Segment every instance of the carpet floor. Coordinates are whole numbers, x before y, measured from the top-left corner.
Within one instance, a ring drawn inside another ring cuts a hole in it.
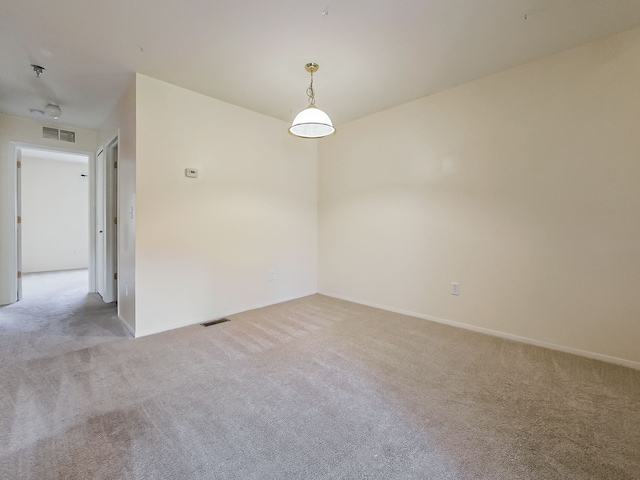
[[[232,321],[205,328],[198,325],[137,339],[130,338],[115,316],[115,308],[79,287],[63,289],[66,273],[25,277],[25,294],[29,282],[50,284],[21,302],[0,309],[0,479],[593,479],[640,479],[640,371],[483,335],[318,295],[231,316]]]

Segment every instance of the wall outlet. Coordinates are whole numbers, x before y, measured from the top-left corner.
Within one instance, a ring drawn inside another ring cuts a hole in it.
[[[275,280],[276,276],[275,278],[275,273],[274,271],[270,271],[269,274],[269,281]]]
[[[455,282],[452,282],[451,287],[451,295],[458,295],[460,294],[459,287],[459,283]]]
[[[198,176],[198,170],[194,168],[187,168],[186,167],[185,172],[186,177],[195,178],[199,177]]]

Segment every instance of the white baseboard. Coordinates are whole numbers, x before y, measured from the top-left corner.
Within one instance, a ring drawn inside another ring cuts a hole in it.
[[[240,309],[230,310],[213,313],[204,317],[194,319],[190,319],[179,322],[163,327],[146,329],[144,330],[136,329],[135,337],[137,338],[159,333],[175,329],[193,325],[217,319],[236,314],[252,310],[282,303],[318,293],[316,290],[311,292],[301,294],[290,297],[286,297],[273,302],[262,303],[251,306],[244,307]]]
[[[562,352],[581,356],[627,367],[638,370],[640,370],[640,362],[633,361],[616,357],[546,342],[499,331],[449,320],[405,310],[369,302],[327,292],[320,291],[319,293],[326,296],[339,299],[388,311],[435,322],[468,330],[489,335]]]
[[[128,330],[132,337],[135,337],[135,333],[131,326],[128,323],[122,316],[118,315],[118,318],[120,321],[125,327]]]

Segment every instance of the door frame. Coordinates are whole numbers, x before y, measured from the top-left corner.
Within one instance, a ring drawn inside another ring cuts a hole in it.
[[[6,271],[10,277],[8,284],[16,294],[11,303],[20,299],[22,291],[22,279],[17,276],[22,263],[21,248],[17,218],[21,214],[21,200],[18,195],[21,195],[21,187],[18,183],[20,179],[17,164],[22,148],[86,155],[89,160],[88,164],[89,178],[89,236],[87,240],[89,244],[89,279],[88,292],[95,292],[96,285],[95,270],[95,152],[86,151],[72,148],[63,148],[33,143],[9,141],[9,150],[10,174],[13,179],[10,206],[14,214],[9,220],[12,224],[11,228],[15,230],[10,247],[10,253],[9,264],[13,267]]]
[[[16,244],[17,264],[17,301],[22,300],[22,225],[21,221],[22,215],[22,170],[21,166],[22,162],[22,151],[19,147],[16,151],[15,159],[16,167]]]

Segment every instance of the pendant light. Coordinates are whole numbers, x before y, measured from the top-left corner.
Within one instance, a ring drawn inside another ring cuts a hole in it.
[[[307,63],[305,69],[311,74],[311,83],[307,90],[307,94],[309,99],[309,106],[295,117],[289,130],[290,133],[301,138],[321,138],[335,133],[335,129],[332,124],[331,120],[327,114],[315,106],[315,93],[313,87],[313,74],[319,69],[319,65],[315,63]]]
[[[55,118],[53,119],[58,119],[61,115],[61,110],[59,106],[51,103],[48,103],[44,108],[44,113],[49,116]]]
[[[29,109],[30,113],[46,115],[55,119],[58,119],[61,115],[61,110],[59,106],[52,103],[48,103],[43,110],[35,109]],[[37,78],[41,78],[41,76],[46,69],[40,65],[34,64],[30,64]]]

